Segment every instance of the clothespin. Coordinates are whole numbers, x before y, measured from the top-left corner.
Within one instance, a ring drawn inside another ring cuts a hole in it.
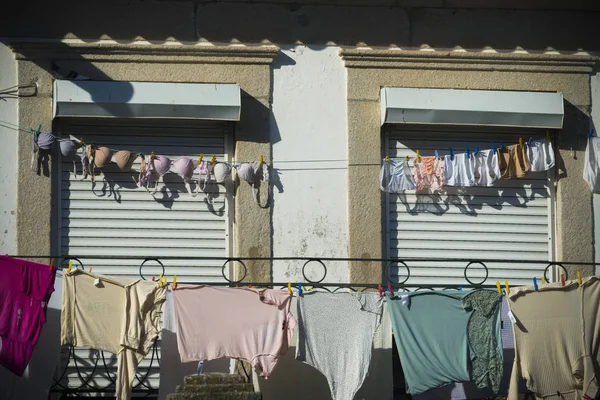
[[[377,291],[378,289],[378,291],[380,299],[383,295],[382,287],[381,284],[378,284]]]
[[[210,163],[211,167],[216,161],[216,155],[213,155],[212,159],[211,159]]]
[[[458,289],[460,291],[464,290],[463,289],[462,286],[459,286]]]
[[[500,150],[504,150],[505,146],[503,142],[501,142],[500,145]]]
[[[247,287],[252,288],[252,284],[248,284],[250,285]]]
[[[467,158],[470,158],[470,152],[468,146],[466,146],[466,152]]]
[[[204,154],[202,152],[199,156],[199,158],[197,164],[198,165],[200,165],[203,159]]]
[[[499,294],[502,294],[500,282],[498,280],[496,283],[497,290]]]
[[[52,258],[50,262],[49,268],[51,269],[49,270],[52,270],[54,265],[54,258]]]
[[[84,141],[83,143],[83,138],[80,138],[79,140],[79,144],[82,145],[83,145]]]
[[[155,157],[155,153],[152,151],[150,155],[150,160],[154,158]]]
[[[416,152],[416,159],[419,164],[421,161],[420,150],[417,149]]]
[[[386,156],[385,158],[385,162],[389,162],[390,160],[389,156]]]
[[[550,132],[547,128],[546,133],[546,142],[547,144],[550,140]]]
[[[541,281],[542,279],[542,284],[546,284],[546,281],[544,276],[542,276]]]
[[[492,150],[493,154],[496,154],[497,150],[496,149],[495,144],[496,143],[492,142]]]
[[[391,297],[395,296],[394,295],[393,289],[391,285],[392,284],[388,284],[387,287]]]
[[[407,163],[408,162],[410,158],[407,154],[406,159]]]
[[[434,153],[437,160],[440,160],[440,158],[439,154],[437,150],[434,150]]]
[[[288,295],[292,295],[291,283],[289,281],[288,283],[288,288],[287,286],[288,294]]]
[[[479,147],[476,147],[473,153],[473,155],[477,155],[480,151]]]
[[[510,294],[510,290],[508,282],[508,280],[505,280],[505,290],[507,295]]]
[[[88,272],[92,273],[93,267],[90,267],[90,271]]]
[[[534,276],[533,281],[534,288],[537,292],[538,290],[537,278],[535,277]]]
[[[530,136],[528,140],[528,147],[531,147],[532,137]]]
[[[152,278],[153,283],[154,282],[156,281],[155,276],[152,277]]]
[[[159,287],[161,287],[162,289],[163,285],[163,276],[161,273],[159,276]]]
[[[519,145],[522,149],[523,145],[523,139],[521,136],[519,139]]]
[[[164,286],[167,286],[168,284],[168,279],[165,275],[164,280]]]
[[[561,284],[564,288],[565,284],[565,275],[563,274],[561,274]]]
[[[259,161],[259,167],[262,168],[262,164],[263,166],[264,160],[263,155],[261,155]]]
[[[68,266],[67,273],[70,273],[72,269],[73,262],[74,261],[70,260]]]
[[[451,147],[449,150],[450,155],[450,159],[453,160],[454,160],[453,151],[453,150]]]
[[[177,287],[177,277],[175,274],[173,280],[172,288],[174,291]]]
[[[302,297],[302,284],[300,281],[298,284],[298,296],[301,297]]]
[[[589,137],[594,137],[595,135],[595,130],[596,129],[592,128],[589,134]]]
[[[582,283],[581,275],[580,271],[577,271],[577,276],[578,284],[581,285]]]

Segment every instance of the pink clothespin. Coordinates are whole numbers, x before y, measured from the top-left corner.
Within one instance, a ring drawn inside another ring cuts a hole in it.
[[[392,284],[388,284],[387,287],[391,297],[395,296],[394,295],[393,289],[391,285]]]
[[[378,289],[379,296],[380,298],[383,297],[383,293],[381,284],[378,284],[377,291]]]

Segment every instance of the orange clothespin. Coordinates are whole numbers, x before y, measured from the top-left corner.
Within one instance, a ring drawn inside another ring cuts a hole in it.
[[[263,166],[264,160],[263,155],[261,155],[259,161],[259,167],[262,168],[262,164]]]
[[[292,295],[291,283],[289,281],[288,283],[288,288],[287,286],[288,294],[288,295]]]
[[[70,260],[68,266],[67,273],[70,273],[72,269],[73,262],[74,261]]]
[[[49,268],[51,269],[49,270],[52,270],[54,265],[54,258],[52,258],[50,262]]]
[[[383,297],[383,292],[381,284],[378,284],[377,291],[378,289],[379,296],[380,298]]]
[[[163,276],[161,273],[159,276],[159,287],[161,287],[162,289],[163,285]]]
[[[561,283],[564,288],[565,285],[565,275],[563,274],[561,274]]]
[[[507,295],[510,294],[510,290],[508,282],[508,280],[505,280],[505,290]]]
[[[580,285],[582,284],[582,280],[580,271],[577,272],[577,276],[578,284]]]
[[[500,282],[498,280],[496,283],[497,290],[499,294],[502,294]]]
[[[217,158],[216,159],[216,155],[213,155],[212,160],[211,158],[210,164],[211,166],[215,163]]]
[[[177,277],[178,276],[174,275],[172,288],[174,291],[177,287]]]
[[[200,165],[203,159],[204,154],[202,153],[201,153],[198,160],[197,165]]]

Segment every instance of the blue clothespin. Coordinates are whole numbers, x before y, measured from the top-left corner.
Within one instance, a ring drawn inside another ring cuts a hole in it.
[[[527,143],[528,143],[528,147],[531,147],[532,137],[530,136]]]
[[[479,147],[476,147],[473,153],[473,155],[477,155],[480,151]]]
[[[302,283],[300,283],[302,282],[298,283],[298,296],[301,297],[302,297],[303,290],[302,289]]]
[[[492,142],[492,147],[491,145],[493,153],[494,154],[496,154],[497,150],[496,149],[495,144],[496,143]]]
[[[534,288],[537,292],[538,290],[537,278],[535,277],[534,276],[533,281]]]
[[[467,158],[471,158],[470,157],[469,147],[467,145],[466,150],[466,152]]]
[[[589,137],[594,137],[595,135],[595,130],[596,129],[592,128],[589,134]]]
[[[437,150],[434,150],[434,155],[435,153],[436,159],[438,159],[439,161],[440,157],[439,154]]]
[[[503,150],[505,147],[504,143],[502,141],[500,145],[500,150]]]
[[[453,154],[453,150],[451,147],[449,150],[450,155],[450,159],[452,160],[454,159]]]
[[[458,289],[460,291],[464,290],[463,289],[462,286],[459,286]]]

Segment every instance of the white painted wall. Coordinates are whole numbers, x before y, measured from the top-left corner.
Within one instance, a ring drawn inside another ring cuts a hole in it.
[[[16,254],[16,212],[17,150],[17,131],[7,128],[0,122],[0,164],[0,208],[0,254]],[[17,67],[13,52],[0,39],[0,90],[17,84]],[[14,124],[18,124],[18,99],[0,95],[0,121],[4,121]]]
[[[592,124],[595,128],[598,136],[600,129],[600,72],[591,77],[591,94],[592,108],[591,112]],[[600,194],[594,194],[593,197],[594,231],[594,262],[600,262]],[[600,274],[600,266],[596,266],[595,274]]]
[[[281,184],[274,187],[273,228],[273,240],[274,256],[335,257],[347,257],[347,161],[346,70],[339,55],[340,47],[292,46],[284,47],[273,68],[273,114],[271,130],[273,146],[273,163]],[[273,277],[275,282],[302,281],[301,262],[280,262],[273,264]],[[326,282],[339,282],[348,280],[347,262],[326,262],[328,270]],[[307,276],[312,280],[322,277],[322,267],[312,262],[307,268]]]

